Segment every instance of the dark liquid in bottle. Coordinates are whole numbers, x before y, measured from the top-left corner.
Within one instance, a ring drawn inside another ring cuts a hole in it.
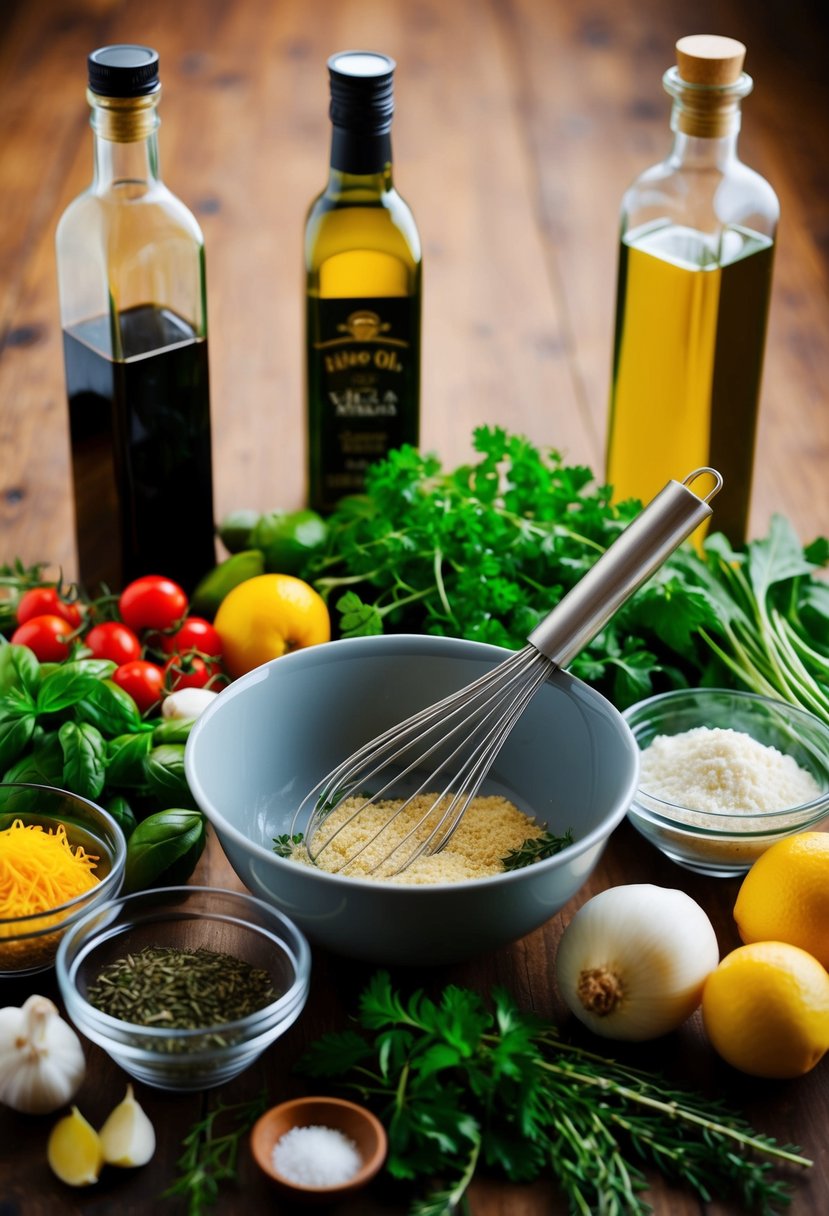
[[[103,583],[114,591],[141,574],[164,574],[190,590],[215,561],[207,344],[185,320],[168,310],[147,305],[120,313],[120,350],[113,351],[112,322],[108,316],[98,317],[64,331],[64,349],[69,408],[79,573],[82,584],[92,593]]]

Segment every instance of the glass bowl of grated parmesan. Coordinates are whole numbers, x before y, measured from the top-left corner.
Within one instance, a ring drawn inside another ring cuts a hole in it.
[[[829,825],[829,727],[808,711],[752,693],[711,687],[667,692],[639,702],[623,713],[641,751],[639,788],[627,816],[637,830],[674,862],[698,873],[725,878],[744,873],[759,856],[779,838]]]
[[[97,804],[71,792],[44,784],[0,782],[0,978],[19,978],[52,968],[63,933],[88,911],[117,896],[122,884],[127,846],[123,832],[113,818]]]

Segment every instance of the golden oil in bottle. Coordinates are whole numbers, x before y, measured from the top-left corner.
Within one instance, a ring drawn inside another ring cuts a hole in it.
[[[607,473],[617,499],[636,497],[646,501],[662,488],[667,477],[681,475],[684,470],[707,465],[720,469],[726,481],[717,506],[715,528],[742,539],[748,513],[757,412],[774,249],[768,236],[735,227],[724,232],[714,248],[698,233],[669,223],[628,233],[621,244]]]

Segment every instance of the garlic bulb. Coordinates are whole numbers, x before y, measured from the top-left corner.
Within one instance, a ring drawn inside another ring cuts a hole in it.
[[[50,1167],[59,1179],[70,1186],[84,1186],[96,1183],[103,1165],[103,1156],[98,1134],[74,1105],[70,1113],[59,1120],[52,1130],[47,1145],[47,1157]]]
[[[134,1097],[132,1085],[128,1084],[125,1098],[110,1113],[99,1133],[104,1161],[110,1164],[126,1167],[136,1167],[148,1163],[155,1151],[156,1141],[153,1125]]]
[[[69,1024],[61,1018],[54,1003],[44,996],[30,995],[22,1007],[10,1006],[0,1009],[0,1102],[20,1112],[38,1114],[52,1112],[70,1100],[78,1090],[85,1074],[85,1060],[79,1038]]]
[[[700,1004],[705,979],[719,964],[719,952],[715,932],[705,911],[683,891],[646,884],[630,884],[614,887],[595,896],[579,909],[564,931],[556,957],[556,975],[561,996],[573,1014],[590,1029],[605,1038],[639,1041],[657,1037],[679,1027]]]

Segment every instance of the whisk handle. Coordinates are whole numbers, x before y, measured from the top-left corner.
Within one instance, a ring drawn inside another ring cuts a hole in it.
[[[631,522],[588,571],[528,637],[528,642],[559,666],[566,666],[596,635],[624,602],[652,575],[691,532],[712,515],[710,501],[723,485],[721,475],[712,468],[700,468],[688,475],[682,483],[671,480]],[[715,485],[702,498],[689,487],[703,474],[713,476]]]

